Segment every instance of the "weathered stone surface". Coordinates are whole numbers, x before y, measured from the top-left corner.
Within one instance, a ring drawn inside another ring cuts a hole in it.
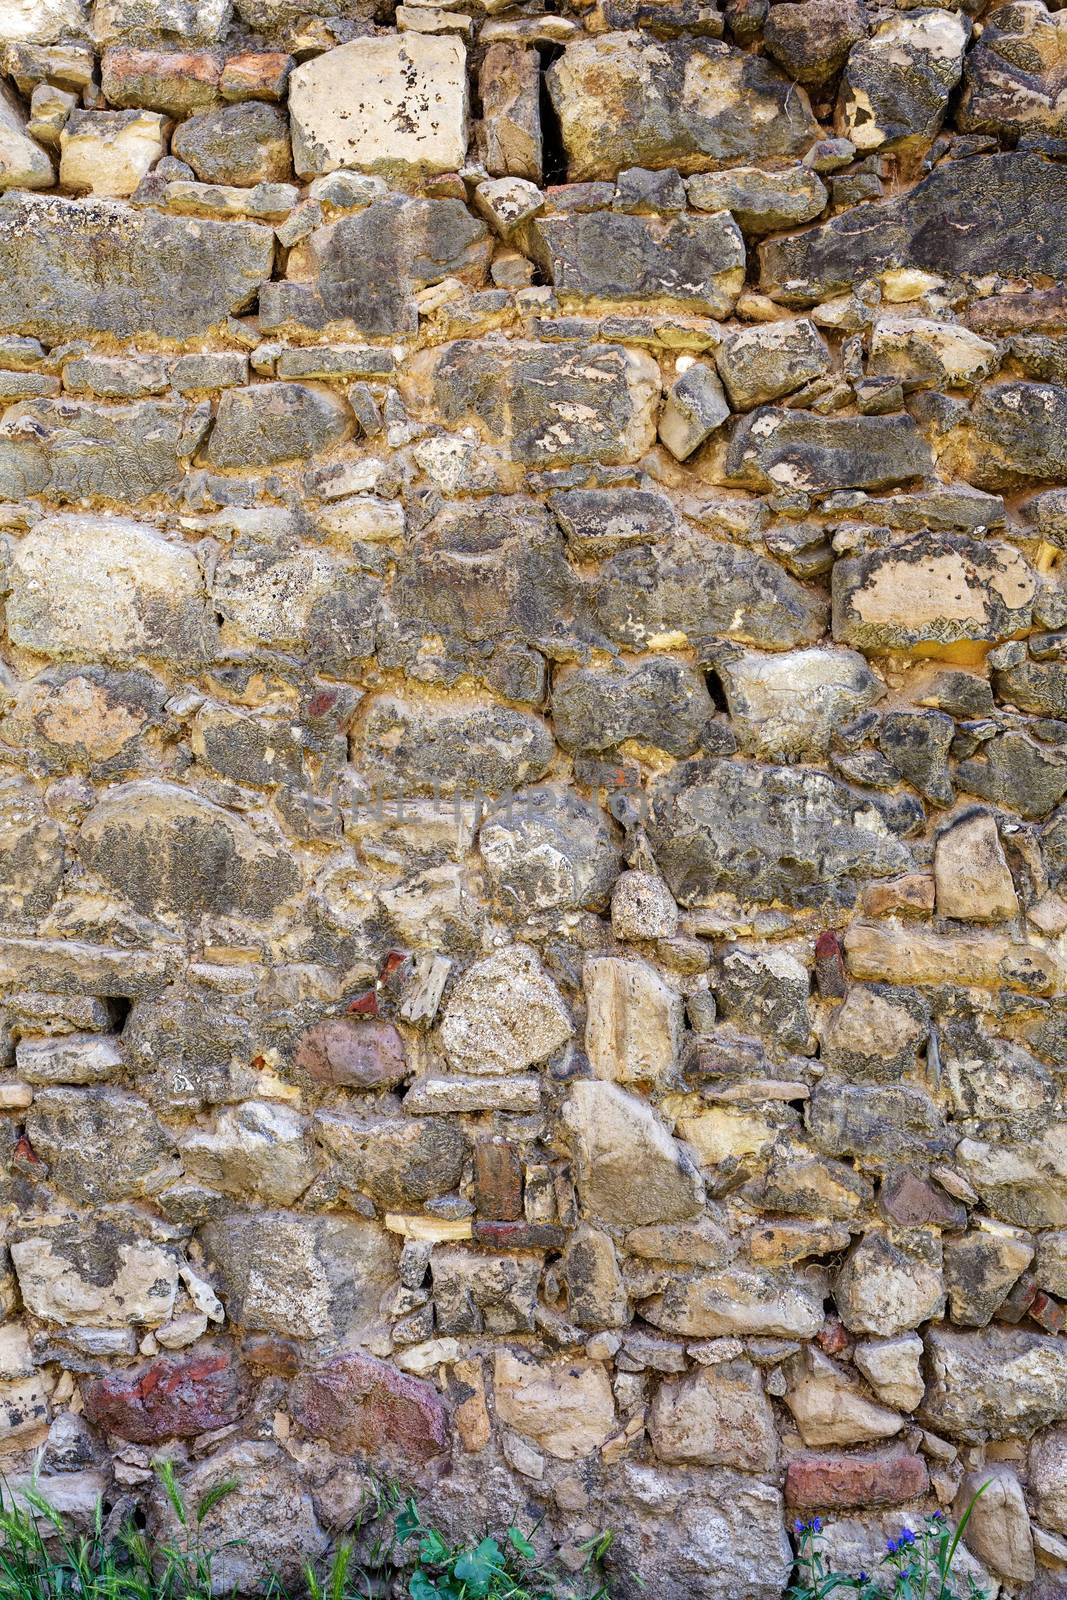
[[[540,1257],[525,1255],[495,1255],[466,1248],[434,1246],[431,1264],[437,1330],[444,1334],[502,1334],[534,1331],[541,1266]]]
[[[29,1311],[47,1322],[119,1330],[133,1324],[157,1326],[171,1317],[178,1285],[178,1261],[174,1248],[155,1242],[134,1216],[98,1213],[82,1222],[59,1217],[35,1224],[28,1223],[17,1231],[9,1248],[23,1301]]]
[[[708,364],[696,362],[685,371],[669,389],[658,423],[659,439],[678,461],[687,460],[720,426],[730,414],[719,378]]]
[[[979,40],[967,54],[963,93],[957,120],[961,127],[970,131],[1016,136],[1026,132],[1062,137],[1067,128],[1058,92],[1065,53],[1062,28],[1057,14],[1051,14],[1039,0],[1000,6],[987,19]]]
[[[753,489],[803,491],[885,487],[930,474],[933,465],[928,446],[908,415],[821,417],[812,412],[766,407],[744,416],[733,435],[725,459],[726,480]]]
[[[1028,1435],[1062,1418],[1067,1410],[1067,1351],[1060,1340],[1040,1334],[1002,1329],[966,1333],[934,1328],[926,1336],[929,1376],[923,1414],[931,1427],[955,1439],[976,1441],[987,1435]]]
[[[60,180],[68,191],[103,197],[126,198],[132,195],[141,181],[164,153],[166,123],[161,113],[137,110],[73,112],[60,134]]]
[[[1031,1444],[1029,1454],[1030,1481],[1035,1517],[1041,1525],[1059,1533],[1067,1532],[1067,1431],[1060,1425],[1037,1435]]]
[[[343,402],[330,390],[292,383],[279,383],[226,391],[220,399],[217,417],[207,447],[207,459],[215,467],[252,467],[305,458],[341,442],[351,430],[350,414]]]
[[[342,1017],[316,1023],[301,1039],[294,1057],[294,1065],[316,1081],[353,1088],[366,1089],[393,1086],[403,1081],[409,1071],[401,1035],[392,1024],[383,1021]]]
[[[128,337],[142,332],[172,339],[200,335],[252,302],[261,281],[269,276],[274,252],[272,231],[252,222],[189,220],[149,210],[133,210],[105,201],[78,202],[57,197],[34,199],[12,195],[0,207],[0,326],[7,331],[33,334],[56,342],[83,334],[100,333]]]
[[[163,1356],[132,1372],[92,1380],[81,1387],[87,1419],[95,1425],[134,1443],[157,1444],[168,1438],[190,1437],[229,1426],[239,1418],[246,1400],[240,1368],[225,1353],[205,1353],[187,1357]]]
[[[925,1388],[921,1365],[923,1354],[922,1340],[913,1333],[900,1336],[862,1341],[856,1345],[853,1358],[857,1367],[885,1405],[905,1411],[914,1411],[922,1401]]]
[[[944,1261],[949,1314],[952,1321],[962,1326],[986,1326],[1006,1298],[1012,1286],[1033,1259],[1033,1244],[1016,1231],[980,1217],[977,1228],[963,1235],[945,1240]]]
[[[295,1202],[313,1180],[318,1167],[308,1134],[307,1118],[287,1106],[249,1100],[239,1106],[219,1113],[213,1131],[195,1130],[182,1140],[181,1151],[186,1174],[224,1192],[253,1197],[266,1205],[283,1205]]]
[[[565,1045],[573,1033],[573,1024],[558,991],[529,945],[515,944],[471,966],[454,987],[441,1025],[441,1038],[451,1066],[459,1072],[488,1073],[517,1072],[548,1058]]]
[[[604,565],[594,591],[593,602],[598,620],[611,639],[633,649],[678,647],[716,634],[766,648],[781,649],[814,642],[823,630],[826,603],[820,594],[804,587],[770,559],[724,542],[682,536],[672,541],[620,551]]]
[[[827,1066],[836,1069],[852,1080],[873,1081],[896,1079],[913,1067],[920,1048],[928,1039],[929,1023],[925,1005],[913,991],[893,989],[889,987],[852,985],[839,1009],[834,1011],[828,1023],[821,1054]]]
[[[505,911],[524,917],[541,910],[589,908],[598,909],[606,904],[620,865],[618,846],[608,818],[571,794],[532,789],[519,792],[489,813],[479,832],[479,849],[494,896]]]
[[[333,1450],[368,1457],[378,1468],[419,1469],[448,1453],[449,1445],[446,1411],[433,1385],[402,1373],[370,1355],[353,1351],[334,1356],[327,1364],[301,1373],[290,1390],[290,1411],[295,1424],[307,1436],[327,1442]]]
[[[892,1505],[913,1500],[924,1493],[929,1485],[927,1468],[921,1457],[914,1455],[890,1455],[801,1457],[790,1462],[787,1469],[785,1496],[788,1505],[798,1508],[833,1509]]]
[[[753,651],[724,650],[716,654],[715,670],[725,692],[732,726],[745,753],[774,761],[827,754],[834,730],[879,700],[885,692],[881,678],[853,651],[811,648],[770,654]]]
[[[539,217],[532,224],[532,247],[563,305],[581,307],[641,302],[641,308],[680,309],[720,318],[729,314],[744,283],[745,247],[738,227],[726,214],[665,220],[615,212],[591,212],[568,216]]]
[[[897,147],[906,142],[931,138],[938,131],[951,93],[959,80],[971,28],[967,18],[935,8],[919,8],[881,23],[866,41],[858,42],[849,53],[840,88],[840,129],[862,151]]]
[[[1018,916],[1019,906],[1013,880],[994,819],[988,812],[976,812],[965,815],[938,836],[934,860],[937,912],[943,916],[982,922],[998,922]]]
[[[494,703],[463,702],[456,704],[414,701],[381,695],[368,708],[361,739],[366,775],[387,795],[442,794],[500,794],[543,778],[555,753],[551,733],[541,717]]]
[[[929,656],[945,656],[961,644],[997,641],[1029,625],[1037,579],[1026,561],[1014,547],[994,542],[981,543],[958,536],[930,534],[916,536],[902,545],[834,563],[834,638],[867,650],[901,650]]]
[[[208,1224],[202,1234],[206,1255],[217,1263],[220,1272],[219,1287],[230,1319],[249,1331],[276,1333],[299,1338],[357,1337],[376,1322],[380,1298],[394,1280],[393,1253],[382,1230],[374,1222],[343,1216],[313,1217],[290,1212],[235,1212]]]
[[[5,84],[0,90],[0,191],[11,188],[26,189],[37,189],[50,187],[54,181],[54,171],[48,155],[27,132],[26,119],[18,100]]]
[[[831,366],[830,353],[824,340],[809,318],[800,318],[737,330],[726,337],[716,352],[716,361],[734,410],[743,411],[776,399],[825,374]]]
[[[634,869],[622,874],[616,882],[611,899],[611,928],[617,938],[625,940],[641,940],[657,938],[672,938],[677,931],[679,922],[678,907],[666,885],[656,874]]]
[[[606,343],[575,350],[512,342],[505,353],[477,340],[419,353],[404,364],[402,387],[413,407],[424,412],[431,409],[452,428],[473,424],[486,442],[506,448],[514,461],[528,467],[549,467],[593,460],[614,464],[638,459],[651,444],[654,430],[653,411],[661,389],[658,368],[646,353]]]
[[[186,406],[169,401],[146,401],[114,407],[75,400],[32,400],[18,402],[7,410],[0,425],[0,489],[13,498],[42,494],[59,503],[137,502],[176,488],[182,475],[179,460],[188,413]]]
[[[350,166],[404,180],[457,169],[465,163],[468,128],[466,54],[462,41],[452,36],[408,32],[353,41],[301,64],[290,76],[289,101],[293,127],[293,155],[297,172],[304,177]]]
[[[983,1491],[965,1528],[964,1538],[968,1549],[992,1572],[1012,1583],[1028,1583],[1035,1574],[1034,1543],[1022,1487],[1017,1474],[1008,1467],[998,1465],[994,1470],[968,1474],[961,1485],[954,1509],[959,1517],[981,1487]]]
[[[38,1090],[26,1119],[26,1132],[36,1153],[49,1164],[51,1175],[57,1186],[74,1200],[92,1204],[151,1193],[177,1173],[173,1139],[141,1098],[126,1091],[109,1087],[83,1088],[54,1088]]]
[[[482,110],[482,129],[485,137],[487,170],[494,176],[511,175],[539,183],[542,176],[542,139],[539,97],[540,63],[536,50],[501,41],[490,45],[486,51],[479,74],[478,86]]]
[[[779,3],[771,6],[764,29],[764,39],[768,51],[790,76],[805,85],[819,88],[837,75],[852,46],[867,36],[867,15],[861,0],[805,0],[803,7]]]
[[[684,763],[654,784],[648,829],[658,865],[676,898],[684,905],[699,905],[725,890],[752,901],[786,898],[800,904],[828,904],[853,898],[858,881],[905,869],[910,855],[874,804],[866,797],[812,769],[757,768],[723,759]]]
[[[664,983],[654,967],[642,961],[602,956],[587,962],[582,976],[587,1003],[585,1049],[596,1077],[622,1083],[657,1083],[670,1077],[680,1045],[683,1025],[683,997]]]
[[[35,793],[16,779],[0,785],[0,882],[12,924],[25,926],[43,916],[53,905],[61,886],[67,859],[62,832],[55,821],[49,818]]]
[[[348,1111],[321,1111],[315,1117],[315,1135],[331,1158],[344,1186],[369,1196],[385,1210],[403,1210],[456,1189],[461,1176],[468,1144],[459,1125],[447,1119],[427,1116],[415,1119],[364,1117]]]
[[[191,791],[169,784],[147,781],[123,785],[110,791],[87,816],[79,834],[79,853],[84,863],[143,914],[190,918],[211,912],[262,917],[276,908],[296,887],[296,871],[290,858],[256,834],[247,822]]]
[[[699,174],[688,183],[689,202],[697,209],[710,211],[729,210],[747,236],[759,236],[814,219],[823,211],[827,202],[827,190],[817,174],[808,168],[799,166],[771,172],[755,167],[734,167],[722,172]],[[812,9],[810,0],[805,10]]]
[[[786,1338],[811,1338],[821,1324],[823,1311],[806,1285],[790,1278],[744,1267],[673,1278],[663,1294],[643,1304],[641,1310],[646,1321],[668,1333],[693,1337],[768,1336]]]
[[[845,1370],[812,1347],[807,1347],[802,1355],[793,1358],[790,1364],[790,1384],[784,1398],[807,1447],[867,1443],[891,1437],[900,1431],[904,1421],[899,1414],[869,1400]]]
[[[805,94],[798,92],[764,62],[713,40],[658,40],[636,32],[605,34],[570,44],[548,73],[548,87],[560,121],[571,180],[611,178],[623,167],[637,165],[651,168],[674,167],[685,175],[753,156],[772,157],[801,153],[817,134]]]
[[[766,243],[761,252],[762,288],[801,303],[810,303],[887,270],[908,269],[941,274],[978,277],[989,271],[1025,278],[1060,277],[1067,268],[1067,242],[1058,223],[1067,189],[1067,173],[1035,154],[1019,152],[977,157],[971,161],[942,165],[899,198],[849,211],[806,233]]]
[[[665,657],[653,657],[630,668],[621,664],[611,669],[577,668],[560,673],[554,681],[552,703],[554,731],[560,744],[567,750],[608,750],[631,741],[681,756],[691,754],[698,746],[707,723],[715,709],[702,675],[684,662]]]
[[[258,100],[248,100],[237,104],[201,112],[181,123],[172,140],[172,153],[188,164],[202,182],[242,186],[284,182],[292,176],[288,120],[282,110]]]
[[[614,1429],[615,1406],[606,1369],[598,1363],[579,1360],[564,1361],[539,1360],[532,1353],[500,1349],[494,1357],[494,1387],[497,1415],[505,1424],[536,1443],[551,1456],[564,1461],[577,1460],[600,1448]]]
[[[39,655],[125,663],[146,657],[194,664],[212,653],[214,637],[201,570],[192,549],[163,538],[151,528],[126,518],[69,515],[41,519],[17,546],[12,564],[12,587],[7,607],[7,626],[13,642]]]
[[[970,387],[993,372],[999,362],[999,352],[996,344],[960,324],[904,314],[880,314],[871,329],[869,372],[875,375],[899,378],[907,390],[928,387]]]
[[[835,1297],[841,1319],[850,1332],[890,1337],[907,1331],[942,1314],[945,1302],[940,1239],[936,1233],[917,1230],[894,1237],[880,1232],[867,1232],[850,1252],[835,1284]]]
[[[666,1463],[692,1466],[728,1466],[757,1473],[774,1470],[777,1454],[777,1439],[773,1418],[757,1368],[740,1361],[699,1370],[688,1377],[664,1380],[657,1389],[649,1414],[649,1433],[656,1456]]]
[[[574,1145],[580,1199],[588,1215],[619,1226],[636,1227],[682,1221],[698,1216],[703,1207],[704,1185],[686,1148],[675,1141],[648,1104],[613,1083],[584,1080],[574,1084],[563,1114]],[[635,1187],[631,1175],[640,1169],[643,1183]]]

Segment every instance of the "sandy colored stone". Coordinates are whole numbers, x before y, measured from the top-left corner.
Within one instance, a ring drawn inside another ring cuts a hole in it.
[[[166,120],[161,113],[141,110],[74,113],[60,135],[60,182],[71,191],[104,197],[127,198],[164,153]]]
[[[984,923],[1008,920],[1018,915],[1019,904],[1012,876],[993,816],[987,812],[976,812],[962,817],[939,835],[934,858],[937,912],[942,916]]]
[[[442,1023],[441,1038],[452,1068],[461,1072],[487,1073],[516,1072],[546,1059],[566,1043],[574,1029],[560,995],[531,947],[516,944],[470,967],[452,991]]]
[[[620,1083],[655,1083],[670,1076],[681,1040],[683,1013],[682,996],[667,986],[649,964],[642,962],[602,956],[586,963],[583,979],[587,1003],[585,1047],[596,1077]]]
[[[573,1461],[589,1455],[603,1445],[615,1427],[615,1408],[607,1372],[601,1364],[582,1360],[543,1360],[503,1348],[495,1353],[493,1378],[496,1415],[500,1421],[532,1440],[556,1460]]]

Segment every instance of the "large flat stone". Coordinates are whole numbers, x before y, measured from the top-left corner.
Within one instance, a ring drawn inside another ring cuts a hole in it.
[[[531,226],[534,250],[564,306],[594,306],[635,303],[641,309],[681,309],[720,318],[729,315],[744,283],[745,248],[739,227],[727,213],[664,219],[614,212],[592,212],[537,218]]]

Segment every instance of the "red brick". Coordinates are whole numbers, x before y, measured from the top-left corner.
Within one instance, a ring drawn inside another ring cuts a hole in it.
[[[523,1217],[522,1180],[522,1168],[514,1146],[509,1141],[484,1139],[476,1142],[474,1154],[475,1199],[479,1218],[514,1222]]]
[[[790,1506],[807,1509],[830,1509],[892,1505],[909,1501],[925,1493],[929,1483],[926,1465],[918,1455],[845,1455],[801,1456],[787,1464],[785,1499]]]
[[[221,72],[220,87],[226,100],[235,101],[253,98],[276,102],[283,98],[294,62],[291,56],[283,52],[247,52],[228,58]]]
[[[408,1070],[403,1042],[397,1030],[391,1023],[374,1018],[342,1017],[325,1020],[314,1025],[302,1036],[296,1051],[294,1064],[299,1071],[305,1072],[316,1082],[363,1088],[397,1085],[404,1079]]]
[[[1038,1291],[1029,1307],[1029,1317],[1049,1333],[1054,1334],[1062,1333],[1067,1325],[1067,1313],[1062,1305],[1042,1291]]]
[[[824,998],[842,998],[848,993],[848,985],[841,942],[834,930],[827,930],[818,936],[815,945],[815,973],[819,994]]]
[[[562,1249],[566,1238],[564,1230],[555,1224],[500,1220],[476,1220],[473,1224],[473,1237],[475,1242],[503,1249]]]
[[[335,1356],[323,1366],[300,1374],[290,1387],[289,1406],[293,1421],[306,1436],[327,1441],[335,1452],[364,1454],[374,1467],[419,1468],[446,1460],[450,1437],[445,1407],[433,1384],[406,1374],[365,1353],[352,1351]]]
[[[174,1437],[190,1437],[224,1427],[237,1420],[245,1406],[246,1393],[242,1370],[224,1353],[185,1357],[165,1356],[133,1371],[117,1372],[82,1384],[85,1417],[93,1424],[128,1441],[141,1444],[154,1444]]]

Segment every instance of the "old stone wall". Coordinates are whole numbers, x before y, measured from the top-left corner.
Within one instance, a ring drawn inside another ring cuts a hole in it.
[[[418,1485],[431,1514],[456,1533],[516,1515],[576,1565],[582,1540],[613,1526],[616,1595],[654,1600],[776,1600],[790,1577],[794,1520],[821,1514],[835,1560],[869,1566],[888,1536],[994,1480],[967,1533],[970,1569],[987,1587],[1044,1600],[1067,1593],[1067,1002],[1064,997],[1067,853],[1067,15],[1035,0],[918,7],[847,0],[517,0],[0,0],[0,511],[6,615],[0,697],[0,1142],[6,1254],[0,1285],[0,1468],[16,1484],[35,1466],[59,1505],[167,1513],[150,1462],[171,1457],[190,1495],[235,1476],[207,1531],[248,1537],[225,1556],[226,1579],[251,1588],[272,1565],[290,1579],[350,1524],[382,1475]]]

